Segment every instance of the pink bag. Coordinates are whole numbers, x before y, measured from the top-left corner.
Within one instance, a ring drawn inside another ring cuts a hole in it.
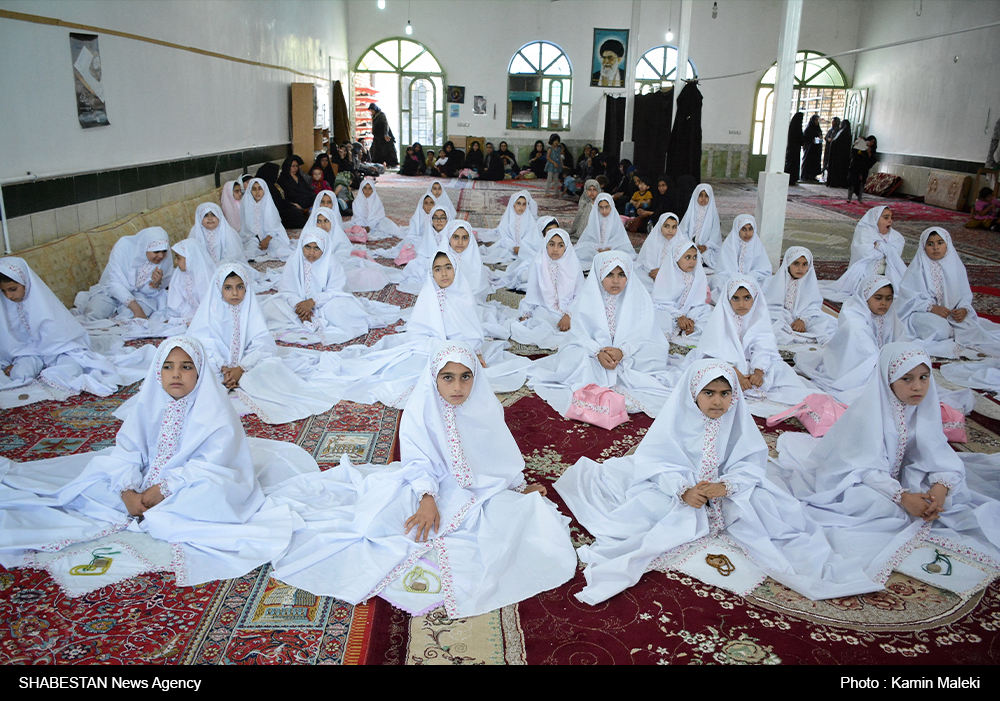
[[[354,243],[367,243],[368,239],[367,233],[363,227],[355,225],[345,229],[345,233],[350,241]]]
[[[967,443],[968,441],[966,430],[966,420],[962,412],[942,402],[940,403],[941,409],[942,424],[946,438],[949,442],[956,443]]]
[[[412,244],[406,244],[401,250],[398,256],[394,259],[394,263],[399,266],[402,266],[415,259],[416,255],[414,247]]]
[[[767,418],[766,423],[767,427],[773,427],[780,422],[792,417],[798,418],[810,434],[815,437],[821,437],[826,434],[833,425],[846,410],[847,406],[838,402],[831,396],[824,394],[810,394],[800,403],[785,411]]]
[[[369,251],[359,250],[355,249],[351,251],[350,256],[355,257],[364,258],[362,259],[373,260],[368,252]]]
[[[629,420],[624,397],[610,389],[592,383],[580,388],[574,392],[570,406],[566,413],[565,418],[576,420],[604,428],[609,430]]]

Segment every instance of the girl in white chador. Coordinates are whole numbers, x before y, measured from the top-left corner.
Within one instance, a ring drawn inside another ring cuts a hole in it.
[[[655,280],[660,271],[665,265],[669,266],[670,252],[678,231],[679,216],[671,212],[667,212],[660,216],[644,242],[635,261],[635,270],[638,278],[651,294]]]
[[[834,554],[820,529],[806,517],[800,504],[769,482],[764,474],[769,450],[748,409],[732,366],[720,360],[698,360],[687,369],[656,420],[632,456],[607,460],[603,465],[584,457],[566,471],[554,486],[574,515],[597,541],[578,549],[588,584],[576,597],[593,606],[636,584],[646,571],[672,569],[704,555],[708,543],[717,538],[749,557],[765,574],[812,599],[848,596],[879,589],[862,574],[860,565]]]
[[[400,229],[386,214],[384,206],[375,188],[375,181],[371,178],[365,178],[353,204],[353,215],[350,222],[350,226],[359,226],[366,229],[368,240],[376,240],[400,236]]]
[[[520,190],[511,195],[506,208],[496,229],[496,241],[482,252],[484,263],[508,263],[514,260],[519,254],[520,249],[529,238],[538,235],[536,228],[536,216],[530,208],[531,196],[526,190]]]
[[[715,267],[715,272],[710,282],[714,301],[718,303],[729,279],[737,275],[752,276],[761,289],[771,279],[773,271],[769,258],[758,234],[755,218],[751,215],[745,214],[735,217],[731,231],[720,248]]]
[[[510,263],[504,272],[497,274],[497,287],[525,291],[532,265],[542,247],[548,232],[559,226],[555,217],[543,216],[537,219],[535,223],[536,234],[523,237],[516,260]]]
[[[801,433],[783,433],[778,440],[777,474],[794,496],[804,503],[808,514],[823,527],[835,551],[861,559],[870,578],[883,585],[895,567],[922,541],[965,555],[996,570],[1000,568],[1000,501],[971,490],[966,481],[965,457],[951,449],[943,432],[939,400],[928,355],[912,343],[892,343],[881,349],[876,377],[821,440]],[[982,462],[983,456],[970,456],[970,465]],[[996,463],[992,460],[994,492]]]
[[[722,241],[720,221],[714,198],[714,191],[710,185],[702,183],[695,188],[685,214],[679,226],[678,233],[694,241],[702,255],[702,259],[705,266],[711,272],[715,267]]]
[[[371,329],[387,326],[400,318],[401,313],[398,307],[354,296],[345,290],[347,279],[343,267],[333,254],[330,238],[320,228],[314,227],[301,235],[296,249],[285,266],[277,294],[265,298],[261,306],[269,330],[280,340],[301,345],[342,343],[366,333]]]
[[[837,318],[822,311],[823,299],[820,294],[811,251],[805,247],[793,246],[786,250],[778,273],[765,282],[763,288],[778,345],[809,344],[826,344],[837,330]]]
[[[248,439],[225,394],[209,372],[205,351],[197,340],[179,335],[162,342],[137,398],[137,407],[117,433],[114,447],[102,451],[22,464],[0,459],[0,520],[0,565],[33,567],[35,551],[50,552],[126,529],[172,544],[174,556],[170,566],[178,585],[187,586],[240,576],[284,553],[296,522],[288,507],[274,505],[264,492],[286,478],[318,470],[315,462],[302,450],[286,443]]]
[[[709,286],[697,246],[689,239],[676,235],[666,249],[667,253],[652,288],[652,300],[657,322],[665,335],[679,344],[692,345],[701,337],[703,327],[713,310],[709,302]]]
[[[628,255],[630,262],[636,258],[635,250],[622,223],[621,218],[615,209],[614,202],[610,195],[600,194],[596,199],[586,227],[580,235],[575,247],[576,252],[584,270],[590,271],[595,256],[601,252],[615,250]]]
[[[401,234],[405,234],[400,242],[391,248],[383,249],[374,249],[370,252],[376,256],[384,258],[394,259],[399,256],[404,247],[411,246],[416,250],[420,248],[424,232],[431,227],[431,214],[433,209],[438,206],[435,197],[428,191],[418,201],[414,213],[411,217],[405,231],[401,230]]]
[[[872,276],[862,281],[852,297],[842,307],[838,321],[838,329],[824,348],[816,351],[805,350],[795,353],[795,367],[797,372],[808,378],[822,390],[843,403],[850,404],[861,395],[874,378],[880,351],[886,344],[905,339],[905,330],[896,315],[893,288],[889,279],[881,276]]]
[[[535,345],[541,348],[557,349],[571,339],[569,332],[572,327],[572,310],[584,284],[582,269],[567,232],[557,228],[549,230],[541,250],[537,252],[528,277],[527,293],[519,305],[520,319],[510,322],[510,334],[512,339],[526,345]]]
[[[224,217],[221,209],[217,204],[205,202],[199,205],[195,213],[195,222],[189,232],[188,239],[198,240],[205,248],[216,265],[226,262],[241,263],[246,264],[247,256],[240,234],[232,228]]]
[[[255,178],[249,181],[247,188],[248,192],[241,199],[241,219],[242,223],[240,234],[243,240],[246,257],[251,260],[266,258],[285,260],[291,253],[291,244],[267,185],[261,178]]]
[[[77,293],[74,304],[77,314],[84,316],[87,320],[106,319],[116,316],[125,319],[136,318],[145,319],[152,313],[165,307],[168,287],[173,268],[169,252],[169,238],[167,232],[158,226],[142,230],[133,236],[124,236],[116,242],[98,284],[85,291]]]
[[[434,206],[425,224],[425,229],[416,248],[416,257],[405,265],[402,274],[402,279],[397,285],[397,290],[409,294],[419,294],[428,278],[433,258],[441,248],[448,246],[448,240],[444,234],[444,230],[450,222],[451,218],[446,209],[440,206]]]
[[[849,267],[837,281],[821,281],[820,289],[825,299],[842,302],[849,298],[862,280],[873,275],[887,276],[897,291],[906,270],[906,266],[902,259],[905,242],[901,234],[892,228],[893,214],[888,206],[877,206],[868,211],[857,224],[852,241]]]
[[[274,577],[300,589],[357,603],[378,595],[417,615],[443,603],[450,616],[475,616],[517,602],[564,583],[575,574],[576,558],[569,535],[568,521],[544,496],[544,487],[526,485],[521,453],[504,421],[503,409],[483,375],[473,348],[459,341],[435,341],[400,422],[400,464],[353,466],[345,455],[339,466],[320,474],[289,480],[276,498],[297,512],[307,526],[296,533],[287,554],[275,563]],[[402,584],[415,576],[441,582],[420,594]]]
[[[631,281],[633,271],[631,257],[616,250],[597,254],[594,260],[594,269],[585,281],[573,311],[570,336],[555,354],[534,362],[529,370],[529,386],[563,416],[571,405],[573,391],[591,383],[614,390],[625,397],[627,410],[655,416],[671,391],[678,370],[670,365],[668,343],[656,323],[650,298],[644,287]]]
[[[331,247],[330,252],[343,267],[346,277],[346,289],[351,292],[365,292],[378,291],[402,278],[402,272],[363,257],[352,254],[356,251],[365,252],[365,245],[354,246],[340,225],[339,213],[327,207],[319,207],[312,212],[309,219],[302,230],[302,235],[313,233],[327,234]]]

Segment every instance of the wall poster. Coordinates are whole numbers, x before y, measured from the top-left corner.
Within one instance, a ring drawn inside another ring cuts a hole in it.
[[[97,35],[89,34],[69,33],[79,123],[84,128],[109,125],[106,111],[105,98],[100,55]]]

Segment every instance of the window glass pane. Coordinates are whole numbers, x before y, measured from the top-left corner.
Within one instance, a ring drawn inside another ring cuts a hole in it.
[[[398,67],[399,49],[398,40],[390,40],[377,45],[374,49],[383,55],[394,67]]]
[[[425,50],[424,48],[418,44],[410,41],[400,41],[400,50],[401,60],[400,65],[404,66],[414,59],[418,54]]]
[[[554,44],[540,42],[541,54],[540,67],[544,72],[562,53]]]
[[[512,61],[509,73],[514,74],[532,74],[537,72],[535,68],[525,60],[524,56],[519,52]]]
[[[436,111],[443,111],[443,97],[444,93],[443,88],[443,79],[437,76],[432,76],[431,80],[435,88],[435,102],[434,106]]]
[[[436,73],[441,71],[436,60],[432,57],[430,53],[425,52],[418,57],[406,66],[406,71],[411,72],[415,72]]]
[[[761,80],[761,84],[774,85],[776,79],[777,71],[777,66],[773,66],[768,69]]]
[[[692,79],[697,78],[698,74],[695,66],[689,58],[687,65],[686,75],[686,79]]]
[[[767,96],[771,93],[772,89],[769,87],[760,87],[758,93],[755,109],[755,121],[762,121],[764,117],[765,105]]]
[[[646,57],[643,57],[639,62],[637,69],[636,78],[642,80],[655,80],[660,78],[660,71],[656,69],[647,61]]]
[[[395,72],[395,67],[389,63],[381,56],[372,50],[359,63],[358,70],[363,71],[384,71]]]
[[[563,54],[546,70],[546,74],[555,75],[563,75],[567,76],[571,75],[571,69],[567,58]]]

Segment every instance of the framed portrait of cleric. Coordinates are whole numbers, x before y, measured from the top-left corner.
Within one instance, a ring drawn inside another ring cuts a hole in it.
[[[626,54],[628,45],[629,29],[608,29],[594,28],[594,34],[591,86],[605,88],[625,88],[627,60]]]

